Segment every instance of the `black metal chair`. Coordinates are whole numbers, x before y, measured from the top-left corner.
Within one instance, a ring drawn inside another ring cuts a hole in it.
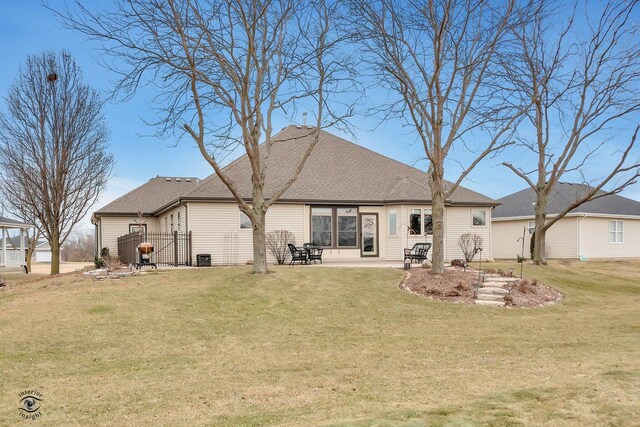
[[[431,243],[417,243],[410,249],[404,249],[404,260],[410,260],[411,263],[415,262],[422,262],[427,260],[428,251],[429,251],[432,245]]]
[[[318,248],[315,244],[311,243],[307,243],[303,244],[303,246],[308,253],[308,256],[309,262],[313,261],[315,265],[318,260],[322,265],[322,258],[323,248]]]
[[[297,260],[301,265],[304,261],[304,263],[307,264],[309,259],[307,250],[303,249],[299,249],[294,245],[290,243],[288,245],[291,255],[292,258],[290,262],[290,265],[294,264]]]

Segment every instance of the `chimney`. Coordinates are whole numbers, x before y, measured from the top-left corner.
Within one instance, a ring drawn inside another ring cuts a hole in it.
[[[303,112],[303,126],[306,126],[307,116],[307,112]]]

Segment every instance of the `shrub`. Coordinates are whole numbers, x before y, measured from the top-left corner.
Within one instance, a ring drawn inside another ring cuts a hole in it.
[[[109,248],[107,247],[103,247],[100,252],[100,258],[105,258],[109,256],[110,254]]]
[[[572,262],[572,260],[568,259],[559,259],[559,261],[558,261],[561,266],[567,267],[571,266]]]
[[[534,259],[535,243],[535,231],[531,234],[530,247],[530,255],[532,261]]]
[[[482,249],[483,240],[482,237],[476,234],[467,233],[460,236],[458,243],[462,251],[467,262],[471,262],[478,251]]]
[[[266,234],[267,246],[279,265],[285,264],[290,255],[288,244],[295,244],[295,235],[291,232],[287,230],[275,230],[269,232]]]
[[[120,257],[107,255],[107,256],[101,258],[104,264],[104,267],[106,267],[108,271],[112,271],[117,269],[121,267],[122,266],[121,262],[119,258]]]
[[[103,258],[95,257],[94,260],[94,265],[96,269],[104,268],[105,266],[104,260]]]
[[[453,259],[451,262],[451,266],[464,267],[468,266],[468,264],[464,261],[460,259]]]

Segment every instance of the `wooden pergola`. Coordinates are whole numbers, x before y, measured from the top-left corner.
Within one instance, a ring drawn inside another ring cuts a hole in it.
[[[1,238],[0,245],[0,267],[24,267],[26,263],[25,231],[29,229],[33,225],[0,216],[0,232]],[[20,235],[20,248],[16,248],[8,249],[8,229],[19,229]]]

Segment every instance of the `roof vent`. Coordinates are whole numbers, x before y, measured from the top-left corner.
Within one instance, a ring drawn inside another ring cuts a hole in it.
[[[190,182],[193,180],[190,178],[186,178],[185,180],[186,182]]]
[[[181,182],[181,178],[176,178],[175,181],[177,182]]]
[[[171,179],[172,178],[168,177],[164,179],[167,181],[171,181]]]
[[[313,129],[313,126],[309,125],[307,125],[308,130],[309,129]]]
[[[300,125],[296,125],[297,130],[298,129],[301,129],[303,127]]]

